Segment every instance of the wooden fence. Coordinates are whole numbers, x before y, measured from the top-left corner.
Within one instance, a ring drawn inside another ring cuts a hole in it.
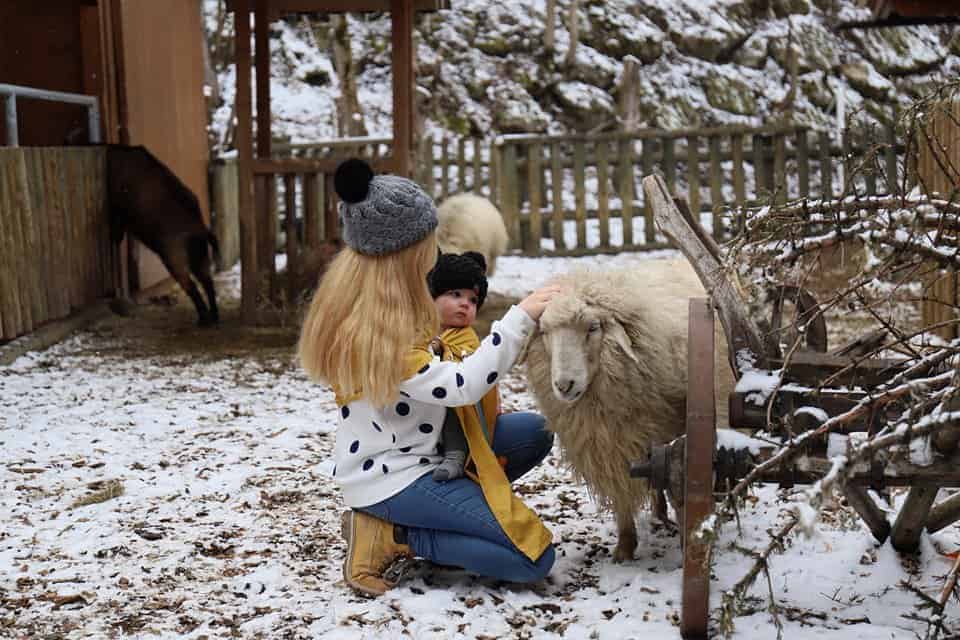
[[[684,196],[718,240],[726,240],[741,224],[739,208],[803,197],[830,198],[855,191],[865,195],[896,192],[903,173],[899,166],[904,146],[897,142],[892,125],[881,131],[856,128],[837,141],[829,134],[795,126],[758,128],[728,127],[668,131],[645,130],[624,134],[544,136],[536,135],[504,135],[494,139],[425,137],[419,142],[415,178],[438,202],[458,192],[473,192],[489,198],[502,210],[511,238],[511,247],[529,255],[577,255],[660,248],[667,245],[655,230],[639,184],[644,175],[658,170],[676,194]],[[371,137],[274,146],[278,156],[316,160],[357,156],[373,161],[389,156],[391,139]],[[283,205],[285,188],[278,183],[275,191],[277,202]],[[321,195],[318,206],[323,210],[325,198]],[[294,196],[298,203],[303,197],[299,191]]]
[[[924,193],[938,195],[946,200],[955,201],[960,191],[960,95],[954,95],[936,103],[927,115],[925,125],[919,133],[915,144],[916,154],[915,176]],[[930,265],[925,275],[925,293],[921,307],[923,326],[938,326],[932,331],[945,340],[952,340],[960,334],[956,321],[960,312],[960,282],[954,270],[941,270],[935,265]],[[957,234],[958,229],[941,229],[937,233]]]
[[[65,317],[112,293],[114,289],[114,272],[106,203],[104,148],[16,148],[0,147],[0,343],[30,332],[47,322]]]

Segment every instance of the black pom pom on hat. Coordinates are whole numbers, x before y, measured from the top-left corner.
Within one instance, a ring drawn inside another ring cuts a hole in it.
[[[370,183],[374,177],[374,173],[369,164],[359,159],[351,159],[345,161],[338,166],[335,172],[334,179],[335,190],[341,199],[349,203],[355,203],[363,201],[368,196]]]

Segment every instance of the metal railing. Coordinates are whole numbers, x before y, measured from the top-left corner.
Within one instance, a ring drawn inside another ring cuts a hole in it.
[[[39,89],[11,84],[0,84],[0,96],[4,96],[7,145],[14,147],[19,146],[17,110],[17,97],[82,105],[87,107],[89,134],[90,142],[97,143],[101,142],[100,131],[100,116],[99,103],[96,96]]]

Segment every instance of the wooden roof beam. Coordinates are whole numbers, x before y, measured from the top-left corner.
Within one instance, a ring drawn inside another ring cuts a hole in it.
[[[269,0],[269,11],[272,19],[286,14],[301,13],[321,14],[326,13],[352,13],[389,12],[391,8],[391,0]],[[429,12],[450,8],[450,0],[414,0],[413,6],[414,12],[421,11]],[[236,0],[227,0],[227,10],[233,13],[237,4]]]

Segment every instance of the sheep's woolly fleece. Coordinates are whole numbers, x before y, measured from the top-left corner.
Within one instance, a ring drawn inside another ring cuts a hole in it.
[[[549,580],[533,587],[510,587],[447,570],[425,571],[378,600],[354,597],[340,582],[339,495],[326,472],[337,419],[331,391],[309,383],[292,361],[292,340],[280,341],[258,328],[217,351],[198,345],[190,307],[182,294],[175,308],[149,307],[132,319],[109,319],[46,351],[31,353],[0,371],[0,523],[0,638],[136,638],[393,639],[562,638],[585,639],[678,638],[681,557],[677,538],[641,519],[637,560],[620,566],[610,562],[615,528],[563,468],[555,452],[516,488],[553,531],[560,553]],[[960,541],[955,525],[924,539],[919,555],[901,558],[888,545],[875,545],[864,525],[844,509],[830,508],[813,538],[796,538],[771,559],[770,576],[786,638],[853,640],[865,637],[908,639],[925,634],[926,624],[904,616],[920,613],[918,597],[900,585],[904,582],[936,598]],[[721,532],[712,573],[711,606],[746,572],[749,561],[731,546],[761,546],[795,496],[763,485],[741,512],[741,537],[734,526]],[[575,265],[642,267],[646,256],[630,255],[572,260],[504,258],[490,288],[498,293],[520,293]],[[743,615],[737,618],[735,638],[767,640],[777,634],[767,607],[767,582],[761,578]],[[534,404],[518,369],[500,385],[506,410],[530,409]],[[227,311],[236,295],[238,271],[217,278]],[[156,315],[157,329],[146,341],[133,331]],[[956,627],[957,604],[948,604],[947,624]],[[98,490],[112,499],[84,504]]]

